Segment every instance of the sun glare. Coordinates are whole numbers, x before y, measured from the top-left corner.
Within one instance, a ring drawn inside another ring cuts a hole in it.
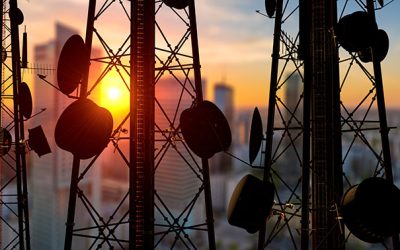
[[[107,91],[107,96],[110,101],[118,101],[118,100],[121,96],[121,90],[116,87],[110,87]]]
[[[129,92],[124,83],[122,82],[120,77],[112,74],[103,79],[101,83],[101,88],[100,105],[104,107],[110,111],[113,115],[114,119],[116,119],[121,116],[124,117],[129,111]]]

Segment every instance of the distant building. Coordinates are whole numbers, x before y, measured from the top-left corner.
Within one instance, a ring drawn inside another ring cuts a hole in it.
[[[225,210],[226,206],[226,176],[232,169],[232,163],[233,165],[232,157],[224,152],[219,152],[213,156],[210,160],[210,177],[212,193],[213,205],[214,210],[221,212]],[[230,126],[232,135],[232,143],[229,151],[233,151],[235,143],[237,145],[236,139],[237,139],[234,133],[235,131],[234,116],[233,93],[233,88],[229,86],[225,83],[221,82],[222,83],[217,83],[214,87],[214,104],[222,111]]]
[[[29,183],[30,185],[30,193],[31,223],[30,225],[32,249],[62,249],[64,244],[65,230],[65,226],[69,196],[70,180],[72,165],[72,154],[57,147],[54,138],[54,131],[58,118],[68,105],[73,101],[54,88],[47,84],[36,76],[32,90],[34,111],[46,109],[43,113],[39,114],[37,118],[31,120],[28,128],[42,125],[53,153],[40,157],[32,154],[30,163],[31,167]],[[74,34],[78,34],[78,31],[60,23],[56,23],[55,30],[56,36],[54,40],[34,47],[34,62],[38,67],[49,68],[55,68],[62,48],[67,39]],[[84,190],[91,190],[91,196],[97,192],[94,184],[98,181],[99,175],[92,173],[91,178],[87,178],[80,184],[80,188]],[[83,207],[78,200],[77,204],[76,217],[80,218],[76,226],[86,225],[90,225],[90,218]],[[49,72],[51,71],[42,70],[39,74],[47,75],[45,79],[54,84],[57,84],[56,75]],[[87,248],[88,241],[85,239],[79,239],[73,245],[75,249]]]
[[[300,98],[300,97],[302,93],[302,81],[300,75],[298,73],[292,74],[285,84],[285,93],[284,91],[285,99],[284,97],[286,108],[289,110],[285,110],[285,119],[288,120],[292,118],[292,122],[292,123],[296,123],[296,119],[300,121],[302,121],[302,114],[303,116],[302,108],[303,110],[302,102]],[[291,117],[293,115],[296,117]]]
[[[155,197],[155,210],[156,224],[167,224],[166,218],[171,221],[171,215],[179,217],[179,224],[190,225],[205,222],[205,217],[203,195],[194,200],[202,184],[200,179],[196,176],[201,175],[194,161],[201,165],[200,158],[189,152],[174,134],[175,130],[179,124],[179,119],[182,111],[191,107],[193,101],[193,97],[185,91],[182,92],[182,86],[174,77],[163,78],[155,85],[155,94],[157,101],[155,105],[155,122],[156,126],[155,141],[155,189],[157,194]],[[174,242],[175,235],[169,234],[167,237]],[[189,212],[191,214],[186,222],[182,221]],[[156,231],[165,230],[165,228],[156,226]],[[188,209],[188,205],[194,201],[193,208]],[[172,139],[172,144],[166,142],[166,138]],[[193,230],[187,230],[187,233],[193,233]],[[167,212],[163,204],[170,210]],[[177,107],[179,102],[179,109]]]
[[[231,129],[232,135],[234,135],[234,115],[233,92],[233,88],[224,83],[217,83],[214,88],[214,102],[218,108],[222,111],[229,124]],[[232,167],[232,157],[223,152],[219,152],[211,158],[210,173],[223,173],[229,171]],[[232,142],[231,149],[233,146],[236,142],[236,137],[232,136],[233,141]]]
[[[214,87],[214,102],[223,113],[230,124],[233,122],[234,114],[234,103],[233,96],[234,92],[232,87],[231,87],[225,83],[221,82],[222,83],[217,83]]]
[[[303,88],[302,79],[298,73],[295,73],[290,76],[285,84],[284,97],[285,108],[283,112],[285,124],[287,128],[284,132],[283,144],[281,147],[286,149],[282,157],[281,163],[278,170],[281,176],[284,176],[288,184],[293,187],[297,184],[301,174],[301,164],[300,164],[302,157],[302,132],[303,110],[303,104],[301,96]]]

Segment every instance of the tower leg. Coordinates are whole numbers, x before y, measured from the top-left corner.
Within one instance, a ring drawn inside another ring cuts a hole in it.
[[[383,83],[381,66],[379,60],[373,57],[373,66],[375,81],[377,101],[378,111],[380,126],[380,132],[382,144],[383,157],[384,163],[384,167],[386,179],[393,184],[394,180],[392,169],[390,146],[388,134],[389,134],[389,130],[387,122],[386,110],[384,98]],[[375,20],[374,0],[367,0],[367,9],[369,14]],[[392,242],[394,250],[400,250],[400,239],[398,234],[392,236]],[[372,55],[375,55],[373,47]]]
[[[76,202],[78,189],[78,180],[80,164],[80,160],[76,157],[73,157],[73,162],[71,178],[70,191],[68,207],[68,213],[67,215],[66,230],[64,248],[64,250],[71,250],[72,248],[72,241],[74,225],[75,215]]]

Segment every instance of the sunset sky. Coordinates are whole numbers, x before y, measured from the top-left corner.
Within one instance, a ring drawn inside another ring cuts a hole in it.
[[[198,0],[196,3],[202,71],[202,75],[207,81],[207,99],[212,99],[212,86],[217,82],[223,80],[234,87],[234,101],[236,106],[265,106],[267,103],[272,44],[273,20],[257,14],[256,10],[264,10],[264,0],[259,0]],[[20,0],[19,5],[25,16],[25,23],[29,35],[30,53],[30,58],[34,57],[32,50],[34,45],[47,42],[55,37],[54,23],[58,21],[80,30],[84,35],[86,24],[88,1],[76,0]],[[400,34],[398,16],[400,12],[400,1],[394,1],[386,8],[377,12],[378,25],[388,33],[390,40],[389,54],[383,63],[384,86],[387,106],[400,107],[400,85],[398,81],[400,77]],[[114,17],[108,21],[110,26],[118,29],[118,17]],[[351,99],[353,89],[343,94],[343,99]],[[337,2],[343,5],[343,0]]]

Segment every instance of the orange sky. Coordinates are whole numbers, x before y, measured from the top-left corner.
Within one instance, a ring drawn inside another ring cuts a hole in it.
[[[236,106],[266,106],[269,88],[270,69],[273,26],[273,20],[263,17],[254,11],[258,9],[263,10],[264,1],[237,1],[227,0],[221,1],[203,0],[196,2],[198,22],[200,50],[203,76],[207,81],[207,99],[213,99],[212,90],[214,84],[223,80],[229,85],[234,86],[234,101]],[[80,30],[83,35],[86,25],[87,1],[73,0],[31,0],[18,2],[25,16],[25,22],[29,35],[30,57],[32,57],[32,47],[37,44],[47,42],[55,36],[54,23],[60,21]],[[377,16],[382,19],[380,26],[386,29],[391,39],[390,53],[382,65],[387,106],[400,106],[400,85],[397,81],[400,77],[400,38],[396,31],[398,23],[392,23],[393,18],[400,9],[399,1],[395,1],[391,6],[380,11]],[[117,18],[111,16],[104,19],[104,26],[114,34],[122,29]],[[354,99],[354,94],[360,90],[356,87],[342,92],[342,99],[350,104]]]

